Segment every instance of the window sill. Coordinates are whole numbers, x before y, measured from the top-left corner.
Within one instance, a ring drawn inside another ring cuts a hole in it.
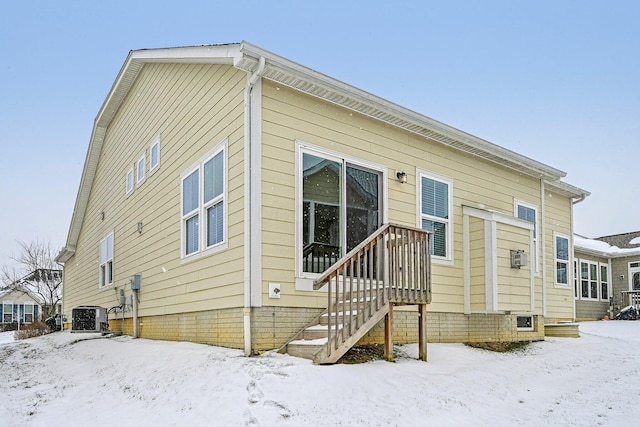
[[[186,264],[191,262],[214,254],[228,249],[228,242],[222,242],[205,250],[191,254],[182,256],[180,262],[182,264]]]

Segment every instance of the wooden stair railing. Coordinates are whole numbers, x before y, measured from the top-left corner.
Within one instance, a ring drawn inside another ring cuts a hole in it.
[[[328,304],[325,314],[328,318],[327,325],[327,344],[314,356],[314,363],[324,364],[334,363],[344,354],[388,313],[392,304],[408,305],[417,304],[427,304],[431,302],[431,269],[430,238],[431,232],[416,228],[390,224],[381,227],[322,274],[314,283],[314,290],[327,285]]]

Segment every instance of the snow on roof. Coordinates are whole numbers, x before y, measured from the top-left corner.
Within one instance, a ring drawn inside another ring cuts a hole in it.
[[[627,256],[640,255],[640,248],[620,248],[616,246],[613,246],[603,241],[597,240],[574,234],[574,247],[578,250],[593,252],[606,257],[622,257]]]

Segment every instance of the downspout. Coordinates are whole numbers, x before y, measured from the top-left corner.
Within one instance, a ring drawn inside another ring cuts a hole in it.
[[[571,208],[571,252],[570,250],[571,256],[570,258],[571,262],[570,268],[572,281],[571,282],[572,289],[573,307],[573,321],[577,320],[576,319],[576,313],[577,313],[575,292],[576,292],[575,285],[574,268],[574,256],[573,243],[573,239],[574,209],[574,205],[583,201],[584,201],[587,196],[584,192],[581,196],[572,201]],[[607,270],[610,271],[610,268]]]
[[[245,175],[244,183],[245,187],[244,221],[245,225],[244,229],[245,237],[244,259],[245,259],[243,323],[244,341],[244,355],[249,357],[252,353],[251,321],[252,293],[252,234],[251,205],[253,189],[253,183],[251,171],[253,138],[252,134],[251,107],[252,103],[251,98],[253,87],[259,79],[265,68],[265,57],[260,57],[257,70],[248,77],[244,95],[245,135],[245,155],[244,159],[245,165],[244,171]]]
[[[545,181],[543,178],[540,180],[541,184],[541,218],[540,243],[542,250],[542,283],[543,299],[542,303],[543,309],[543,317],[546,317],[547,313],[547,268],[546,245],[546,220],[545,187]]]
[[[62,269],[61,288],[60,290],[61,294],[60,305],[60,309],[58,314],[60,319],[60,331],[64,331],[64,315],[63,317],[64,309],[64,275],[65,277],[64,270],[64,263],[56,262]],[[55,311],[57,311],[57,307],[55,307]]]

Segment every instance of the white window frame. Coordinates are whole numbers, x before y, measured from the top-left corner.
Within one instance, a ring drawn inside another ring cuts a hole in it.
[[[554,281],[555,287],[560,288],[569,288],[571,285],[573,277],[571,265],[572,265],[572,242],[569,236],[558,232],[553,232],[554,264],[554,270],[553,268],[554,276]],[[558,257],[557,238],[562,238],[567,240],[568,256],[568,260],[559,259]],[[558,263],[566,263],[567,279],[567,283],[558,283]]]
[[[99,288],[104,288],[113,285],[114,281],[114,232],[111,232],[100,241],[99,250],[99,262],[100,266],[99,273]],[[106,252],[103,257],[103,243]],[[110,271],[110,277],[107,277],[107,271]]]
[[[599,279],[598,284],[599,285],[598,289],[599,297],[601,301],[608,301],[611,296],[611,289],[610,272],[609,263],[599,263],[598,268]],[[603,285],[606,285],[607,289],[607,298],[604,298],[602,291]],[[602,272],[602,267],[606,268],[606,277],[603,277]]]
[[[342,163],[347,163],[381,173],[381,194],[378,196],[382,203],[382,210],[380,219],[382,224],[388,223],[388,186],[387,182],[388,176],[387,168],[381,165],[350,156],[334,151],[315,146],[298,140],[296,147],[296,157],[297,161],[296,168],[296,234],[296,290],[313,290],[313,280],[322,274],[308,272],[304,272],[302,255],[303,247],[303,220],[302,218],[304,209],[303,190],[303,155],[307,154]]]
[[[151,145],[149,149],[149,176],[153,173],[159,168],[160,164],[160,137],[157,137]],[[155,165],[153,162],[153,154],[154,146],[157,151],[157,156],[156,154],[157,159]]]
[[[446,230],[445,234],[446,238],[446,247],[445,251],[446,255],[444,257],[435,255],[431,257],[433,263],[452,266],[454,263],[453,252],[454,240],[454,221],[453,204],[454,182],[453,178],[441,175],[425,170],[417,168],[416,173],[417,180],[416,185],[416,211],[417,215],[416,224],[417,228],[422,228],[422,220],[425,219],[445,223]],[[422,213],[422,177],[448,184],[448,219],[429,215]]]
[[[24,319],[23,322],[26,323],[34,323],[35,319],[34,307],[34,303],[32,302],[23,302],[23,315]],[[31,311],[30,315],[32,316],[31,321],[27,321],[27,310],[26,310],[28,306],[31,307]]]
[[[539,237],[540,233],[539,218],[539,211],[538,206],[520,199],[514,198],[514,216],[518,219],[518,207],[521,206],[533,210],[535,213],[535,220],[534,224],[535,228],[535,236],[533,240],[534,244],[534,251],[532,259],[532,263],[535,267],[533,272],[538,276],[540,272],[539,263]]]
[[[141,185],[144,181],[146,177],[146,158],[145,154],[142,154],[136,163],[136,177],[137,175],[136,186],[137,186]]]
[[[228,139],[225,139],[188,169],[181,174],[180,187],[180,191],[181,201],[180,205],[181,225],[181,259],[183,262],[192,260],[218,252],[228,247]],[[223,164],[222,193],[206,203],[204,201],[204,164],[222,152]],[[212,245],[207,245],[208,216],[207,215],[207,209],[221,202],[223,203],[223,236],[221,241]],[[187,213],[183,213],[184,207],[184,180],[196,171],[199,173],[198,180],[198,204],[196,208]],[[198,246],[196,250],[190,254],[186,254],[186,221],[197,215],[199,216],[198,225]]]
[[[13,308],[14,304],[13,301],[3,301],[2,303],[3,305],[2,318],[0,323],[13,323],[14,319],[13,318]],[[6,313],[5,309],[5,305],[11,305],[11,309],[10,311],[11,317],[11,321],[7,322],[4,321],[4,317]]]
[[[517,316],[516,317],[516,329],[519,331],[534,331],[535,327],[534,323],[534,319],[533,315],[519,315]],[[529,318],[530,320],[531,326],[525,327],[519,327],[517,324],[519,318]]]
[[[132,167],[127,171],[125,182],[126,180],[125,188],[126,186],[126,195],[128,195],[132,193],[134,189],[134,168]]]
[[[640,272],[640,262],[635,261],[637,262],[629,262],[628,265],[628,290],[632,291],[633,290],[633,275],[636,273]]]
[[[600,282],[599,278],[600,274],[599,267],[599,263],[591,260],[582,259],[580,262],[580,299],[587,301],[598,301],[600,298],[600,288],[599,290]],[[582,284],[583,280],[587,282],[589,296],[585,298],[582,294]],[[585,279],[582,274],[582,264],[587,264],[588,270],[588,277]],[[591,282],[596,282],[596,293],[595,297],[591,295]],[[596,276],[595,278],[591,276],[592,266],[596,266]]]

